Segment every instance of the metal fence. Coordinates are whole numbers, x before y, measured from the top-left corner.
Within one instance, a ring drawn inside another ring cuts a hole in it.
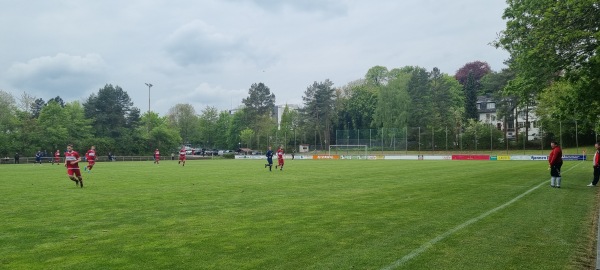
[[[593,145],[599,135],[593,132],[580,133],[576,132],[569,132],[558,134],[540,132],[539,136],[528,136],[527,141],[524,130],[519,132],[519,136],[507,137],[504,131],[498,129],[492,125],[478,125],[480,126],[465,129],[444,127],[440,128],[427,128],[413,127],[398,129],[365,129],[335,130],[333,144],[342,145],[367,145],[370,151],[427,151],[465,151],[528,150],[550,150],[550,141],[555,140],[565,147],[578,148],[582,145]],[[326,149],[319,145],[315,145],[313,149]]]

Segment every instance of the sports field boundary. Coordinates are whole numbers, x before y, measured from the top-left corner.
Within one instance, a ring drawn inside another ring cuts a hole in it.
[[[599,206],[598,222],[596,223],[597,229],[596,250],[596,265],[595,269],[598,270],[600,270],[600,208]]]
[[[384,270],[392,270],[397,268],[401,266],[419,255],[424,252],[437,243],[445,239],[456,232],[469,226],[483,219],[492,214],[509,206],[525,196],[530,193],[536,190],[544,185],[548,185],[548,180],[544,180],[543,182],[519,195],[507,202],[482,214],[463,223],[449,230],[425,243],[418,248],[412,251],[406,255],[387,266],[381,269]],[[598,257],[600,257],[600,253],[597,255],[596,270],[600,270],[599,265]],[[567,172],[583,163],[579,161],[579,163],[564,172]],[[599,236],[600,234],[600,228],[599,230]]]

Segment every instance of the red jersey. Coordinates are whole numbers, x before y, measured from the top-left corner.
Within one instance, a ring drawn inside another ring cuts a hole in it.
[[[154,153],[155,158],[156,157],[159,157],[160,155],[160,153],[157,149]]]
[[[284,151],[282,149],[278,149],[276,153],[278,159],[283,159]]]
[[[179,156],[181,157],[185,157],[186,153],[186,150],[185,149],[181,149],[179,152]]]
[[[549,163],[552,167],[552,165],[556,165],[560,162],[562,162],[562,151],[560,147],[559,146],[555,146],[550,153],[548,160],[549,160]]]
[[[78,163],[72,163],[72,162],[77,160],[80,159],[80,155],[76,151],[72,150],[73,151],[68,152],[70,151],[65,152],[65,159],[67,166],[67,168],[79,168],[79,167]]]
[[[96,155],[95,150],[91,150],[91,149],[86,152],[85,156],[88,161],[94,161],[96,159]]]
[[[596,150],[593,161],[593,165],[594,167],[598,167],[600,164],[600,150]]]
[[[54,156],[56,157],[54,158],[59,158],[60,156],[60,152],[58,151],[56,151]]]

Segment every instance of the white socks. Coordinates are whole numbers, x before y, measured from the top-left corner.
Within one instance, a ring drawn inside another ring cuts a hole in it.
[[[561,177],[551,177],[551,186],[553,187],[557,186],[555,187],[560,187],[561,183]]]

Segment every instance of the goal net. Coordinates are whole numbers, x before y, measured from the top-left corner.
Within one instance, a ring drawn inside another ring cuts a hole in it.
[[[368,156],[368,152],[367,145],[330,145],[329,148],[329,155],[345,155],[364,156]]]

